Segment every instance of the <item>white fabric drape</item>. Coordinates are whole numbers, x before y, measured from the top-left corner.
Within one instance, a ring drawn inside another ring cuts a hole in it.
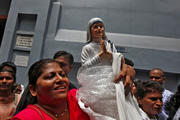
[[[116,75],[120,73],[122,54],[116,53],[112,53],[113,55],[113,61],[112,66],[101,65],[88,68],[80,68],[79,72],[78,73],[78,78],[79,82],[82,86],[77,93],[77,97],[80,108],[84,111],[89,115],[91,120],[142,120],[140,113],[139,108],[135,99],[131,94],[125,97],[124,90],[123,82],[121,81],[117,84],[113,84],[113,80]],[[87,106],[89,107],[85,107],[85,105]]]

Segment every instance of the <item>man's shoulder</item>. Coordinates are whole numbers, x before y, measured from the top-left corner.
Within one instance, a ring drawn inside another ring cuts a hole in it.
[[[164,89],[162,96],[163,94],[163,103],[167,102],[171,97],[173,94],[172,92],[166,89]]]
[[[163,94],[168,95],[173,95],[173,92],[169,91],[171,90],[164,89]]]

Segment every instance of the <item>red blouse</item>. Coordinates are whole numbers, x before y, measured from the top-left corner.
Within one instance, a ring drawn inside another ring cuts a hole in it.
[[[34,105],[28,105],[27,108],[26,108],[12,118],[12,120],[54,120],[46,114],[43,110]],[[90,119],[86,113],[81,110],[78,104],[78,102],[76,98],[76,95],[77,89],[73,89],[68,92],[68,104],[70,115],[70,120],[90,120]]]

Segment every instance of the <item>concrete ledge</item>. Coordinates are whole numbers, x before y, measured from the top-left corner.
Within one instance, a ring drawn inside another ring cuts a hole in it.
[[[127,34],[111,33],[107,33],[108,39],[112,40],[115,44],[116,46],[129,47],[141,48],[154,49],[161,50],[174,51],[179,52],[180,50],[180,39],[174,38],[157,37],[155,36],[145,36],[137,35]],[[56,35],[55,40],[60,41],[76,42],[80,42],[85,43],[86,41],[86,31],[73,30],[63,29],[59,29]]]

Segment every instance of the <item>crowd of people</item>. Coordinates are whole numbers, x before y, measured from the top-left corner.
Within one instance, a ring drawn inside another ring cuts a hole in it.
[[[74,61],[73,55],[65,51],[57,51],[52,58],[45,59],[41,59],[32,64],[28,71],[28,84],[24,91],[22,85],[16,83],[16,65],[12,62],[4,62],[0,64],[0,120],[10,120],[8,119],[17,120],[179,120],[180,118],[180,85],[179,85],[175,94],[163,87],[166,80],[164,72],[159,68],[155,68],[149,71],[149,80],[139,80],[135,79],[135,71],[132,65],[136,64],[126,58],[124,58],[122,54],[117,52],[115,46],[107,37],[105,33],[105,26],[103,20],[99,18],[93,18],[88,22],[87,39],[87,44],[82,48],[81,59],[82,66],[79,68],[77,76],[79,83],[81,87],[77,89],[68,79],[68,74],[72,69],[72,65]]]

